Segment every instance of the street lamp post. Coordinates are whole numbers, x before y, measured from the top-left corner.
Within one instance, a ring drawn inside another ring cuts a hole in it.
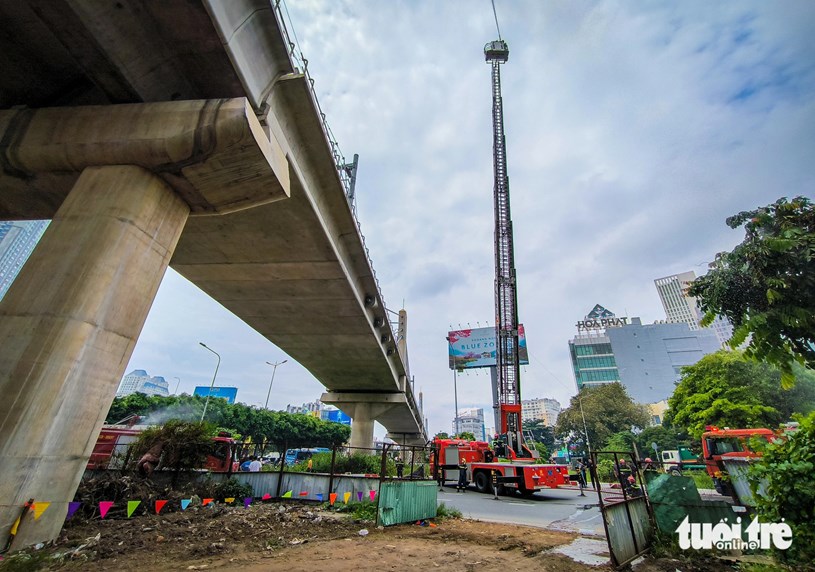
[[[175,389],[174,395],[177,395],[178,393],[178,389],[180,385],[180,381],[181,381],[179,377],[175,377],[173,378],[178,380],[177,385]]]
[[[216,352],[207,346],[202,342],[198,343],[203,347],[216,355],[218,359],[213,377],[210,388],[205,401],[205,405],[204,409],[202,413],[201,422],[205,421],[204,420],[208,405],[208,403],[215,381],[219,367],[221,359],[220,355]]]
[[[590,446],[589,439],[585,417],[582,406],[582,399],[579,393],[580,389],[579,388],[577,396],[583,422],[586,441],[586,453],[588,454],[590,450]]]
[[[287,360],[283,360],[279,362],[274,363],[266,361],[267,364],[273,367],[273,371],[268,389],[266,402],[264,408],[268,410],[268,404],[271,391],[277,367],[287,362]]]
[[[446,337],[450,349],[450,353],[453,359],[454,388],[454,399],[455,415],[454,419],[455,431],[457,437],[460,433],[459,428],[459,413],[457,399],[457,373],[455,365],[455,357],[452,351],[452,342],[449,337]]]

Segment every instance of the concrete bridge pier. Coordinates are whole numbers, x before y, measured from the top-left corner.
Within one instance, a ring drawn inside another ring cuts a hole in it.
[[[398,405],[404,402],[405,398],[403,394],[393,393],[380,393],[326,392],[321,397],[321,402],[328,404],[335,405],[352,419],[350,440],[349,445],[353,448],[373,448],[374,421],[381,416]]]
[[[32,211],[53,221],[0,305],[0,546],[5,546],[13,525],[27,500],[51,504],[37,521],[30,514],[21,522],[12,549],[57,537],[116,390],[188,217],[195,213],[219,214],[249,208],[289,197],[288,163],[279,144],[268,139],[245,98],[66,108],[0,110],[0,206],[5,214],[22,218]]]
[[[0,304],[0,448],[0,544],[5,545],[10,530],[27,499],[52,503],[37,521],[29,513],[19,527],[13,548],[57,537],[99,431],[191,209],[161,178],[138,166],[86,167],[62,204],[33,254]]]

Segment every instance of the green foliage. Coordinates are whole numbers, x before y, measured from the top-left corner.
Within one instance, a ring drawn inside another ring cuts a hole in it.
[[[555,448],[555,438],[553,428],[545,424],[543,420],[537,419],[532,420],[524,420],[522,423],[522,427],[525,433],[531,433],[534,441],[537,443],[542,443],[545,447],[546,450],[553,451]]]
[[[149,451],[160,456],[159,467],[184,471],[204,466],[207,455],[210,451],[213,444],[211,439],[214,429],[211,424],[204,422],[185,422],[171,419],[162,426],[149,428],[139,434],[132,448],[130,463],[134,465],[142,455]]]
[[[815,408],[815,373],[796,365],[794,369],[800,381],[787,391],[779,388],[781,374],[777,368],[748,359],[740,352],[723,350],[706,356],[694,365],[683,368],[681,381],[668,401],[669,408],[665,416],[665,425],[686,429],[694,439],[699,440],[706,425],[713,425],[745,428],[766,426],[773,427],[786,420],[795,412],[808,412]]]
[[[633,451],[633,444],[635,441],[635,435],[629,430],[621,431],[610,436],[604,445],[603,449],[608,451],[627,452]]]
[[[688,477],[692,478],[698,489],[714,489],[713,479],[703,470],[689,470],[682,472],[682,475]]]
[[[350,436],[350,427],[342,424],[320,420],[312,416],[272,411],[242,404],[228,404],[225,399],[211,398],[207,410],[206,421],[250,440],[255,443],[272,442],[278,449],[300,447],[329,447],[338,446],[346,442]],[[196,421],[201,418],[204,405],[204,397],[187,395],[163,397],[155,396],[150,397],[137,393],[120,398],[116,398],[110,408],[106,422],[114,423],[134,414],[144,417],[142,424],[162,424],[170,419]]]
[[[538,453],[541,460],[545,460],[547,463],[551,453],[545,444],[534,440],[533,444]]]
[[[558,418],[554,433],[565,440],[574,435],[582,440],[584,433],[583,415],[581,415],[580,399],[592,449],[597,449],[608,440],[612,434],[631,429],[632,426],[643,428],[648,425],[650,417],[645,407],[634,403],[620,383],[616,382],[592,387],[583,387],[577,396],[572,397],[569,407],[562,411]]]
[[[350,515],[354,521],[365,522],[372,522],[376,521],[377,515],[377,502],[367,500],[360,502],[352,502],[348,504],[335,504],[336,512],[345,513],[350,513]]]
[[[230,479],[219,482],[215,487],[213,494],[213,498],[222,501],[226,498],[242,499],[253,496],[253,490],[252,486],[246,483],[243,483],[231,477]]]
[[[792,367],[795,362],[815,369],[815,205],[806,197],[797,197],[788,202],[784,197],[768,206],[740,213],[727,219],[725,223],[732,228],[745,227],[745,239],[730,252],[718,253],[711,272],[693,282],[688,294],[697,298],[706,315],[704,323],[709,323],[717,315],[728,317],[735,329],[730,345],[735,348],[749,339],[745,351],[748,357],[776,365],[782,372],[781,383],[786,388],[794,384],[794,373]]]
[[[335,459],[335,473],[340,474],[346,473],[357,474],[379,474],[381,469],[381,455],[374,455],[362,453],[354,453],[349,455],[338,452]],[[317,453],[312,456],[312,468],[314,472],[323,473],[329,473],[331,469],[331,463],[332,453]],[[389,457],[386,461],[386,476],[395,476],[396,472],[395,461]],[[285,467],[288,472],[303,472],[307,470],[307,463],[302,462],[296,465]]]
[[[596,470],[598,479],[601,482],[615,482],[616,480],[614,473],[614,463],[612,459],[606,459],[600,458],[597,462]]]
[[[458,519],[462,518],[462,514],[460,510],[454,507],[448,507],[444,502],[440,502],[437,508],[437,514],[436,518],[440,520],[449,519]]]
[[[472,432],[468,432],[467,431],[463,432],[460,432],[457,436],[456,438],[469,441],[474,441],[476,440],[475,436]]]
[[[660,453],[664,450],[676,450],[680,446],[691,447],[691,440],[687,432],[681,429],[662,425],[648,427],[636,436],[636,442],[641,458],[650,457],[654,458],[656,454],[651,446],[652,443],[656,443]]]
[[[748,476],[756,499],[758,515],[763,522],[779,522],[783,519],[792,528],[793,540],[790,549],[774,552],[777,558],[792,565],[811,565],[815,560],[815,411],[805,418],[801,418],[798,430],[772,443],[767,444],[760,459],[752,465]],[[755,494],[759,487],[763,488],[763,494]]]
[[[438,432],[435,436],[435,438],[443,439],[447,439],[450,438],[448,433],[446,432]]]

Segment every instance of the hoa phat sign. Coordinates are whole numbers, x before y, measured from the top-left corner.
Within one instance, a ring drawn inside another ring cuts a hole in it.
[[[622,326],[627,324],[627,317],[622,317],[618,318],[615,314],[598,304],[596,304],[592,310],[586,315],[585,319],[576,323],[577,331],[588,330],[595,330],[604,329],[610,327],[615,327]]]

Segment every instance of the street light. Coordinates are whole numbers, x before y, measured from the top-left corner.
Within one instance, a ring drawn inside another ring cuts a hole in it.
[[[266,363],[271,366],[273,366],[273,371],[269,385],[269,389],[267,393],[267,397],[264,409],[268,409],[268,403],[276,371],[277,366],[281,365],[287,362],[287,360],[283,360],[280,362],[272,363],[267,361]]]
[[[207,346],[202,342],[198,342],[201,346],[213,353],[217,356],[218,360],[213,377],[210,388],[205,401],[205,405],[204,409],[202,413],[201,422],[203,422],[207,409],[208,403],[215,381],[220,363],[221,359],[220,355],[216,352]]]
[[[178,393],[178,389],[180,385],[180,378],[176,376],[177,377],[173,377],[178,380],[177,385],[175,389],[175,390],[174,394],[177,395]]]
[[[580,395],[580,388],[578,388],[578,392],[577,396],[584,427],[584,429],[586,440],[586,449],[587,455],[590,450],[590,446],[589,439],[586,422],[585,417],[582,406],[582,399]]]
[[[454,419],[456,436],[460,435],[459,426],[459,414],[457,400],[457,374],[455,365],[455,357],[453,353],[452,346],[452,342],[449,337],[446,337],[450,350],[450,354],[453,359],[454,387],[454,399],[455,415]]]

